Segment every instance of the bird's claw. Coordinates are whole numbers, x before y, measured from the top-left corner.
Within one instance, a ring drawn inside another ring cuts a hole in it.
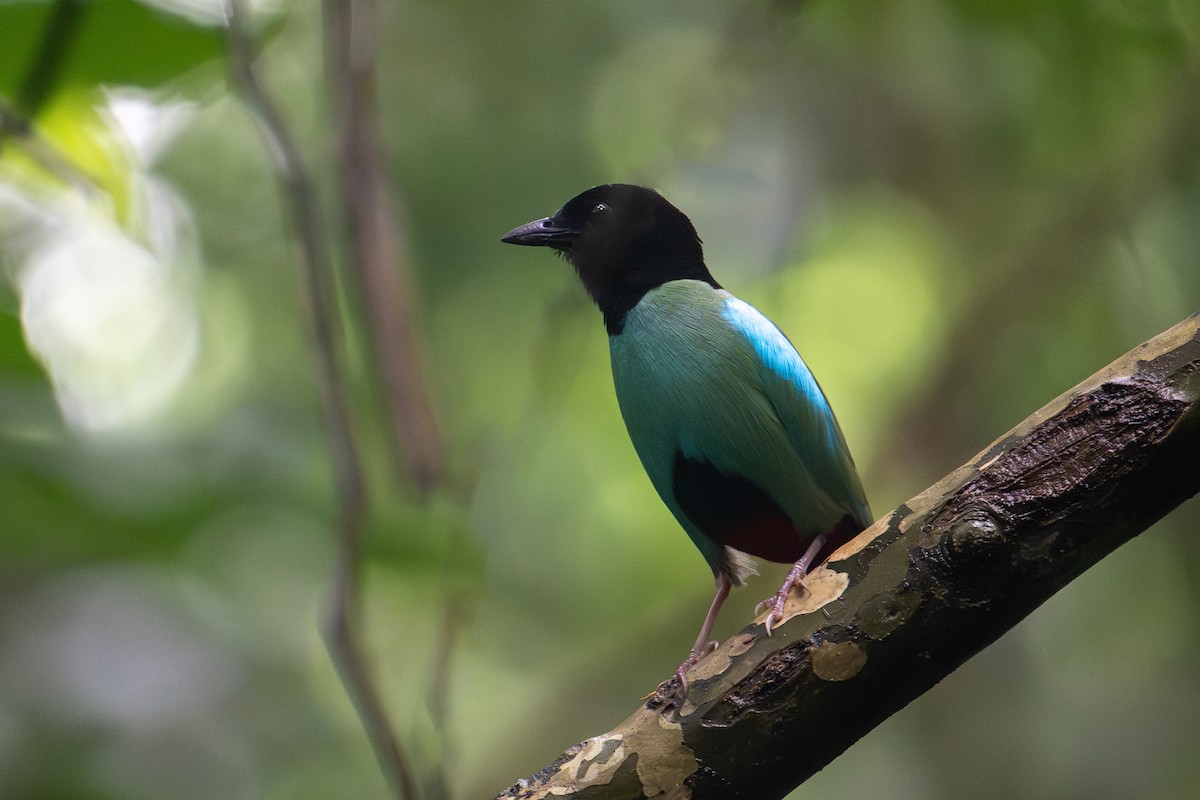
[[[758,604],[755,609],[756,616],[766,609],[771,609],[766,618],[764,624],[766,635],[770,637],[775,626],[780,623],[783,619],[787,598],[793,587],[798,587],[805,591],[809,590],[802,577],[793,579],[789,577],[779,591],[774,595],[765,599]]]
[[[766,636],[770,638],[774,625],[783,620],[783,611],[786,600],[786,596],[778,596],[772,599],[771,610],[764,622]]]
[[[688,689],[688,684],[686,674],[688,667],[686,661],[677,668],[675,673],[675,677],[678,683],[678,687],[677,697],[682,700],[686,696]]]
[[[716,641],[709,641],[703,648],[690,650],[688,658],[680,664],[675,673],[676,678],[679,684],[679,695],[681,699],[686,696],[688,685],[686,675],[690,669],[716,650],[720,643]]]

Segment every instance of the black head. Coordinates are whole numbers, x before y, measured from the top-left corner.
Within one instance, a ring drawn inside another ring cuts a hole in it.
[[[563,255],[575,268],[585,287],[602,311],[610,334],[619,332],[626,312],[636,304],[646,292],[668,281],[689,278],[717,285],[704,264],[701,242],[690,220],[658,193],[648,188],[625,184],[609,184],[589,189],[571,200],[552,216],[525,224],[505,234],[501,240],[506,243],[550,247]]]

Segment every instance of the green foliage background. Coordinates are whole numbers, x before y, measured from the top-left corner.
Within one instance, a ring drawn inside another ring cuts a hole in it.
[[[425,776],[443,767],[452,797],[488,797],[582,739],[617,725],[687,651],[712,590],[705,565],[654,495],[627,440],[612,396],[603,327],[568,267],[542,252],[500,246],[498,236],[599,182],[651,183],[694,218],[718,279],[771,316],[795,341],[836,407],[878,515],[923,489],[1059,392],[1200,307],[1200,3],[1117,0],[1026,2],[419,2],[381,3],[380,96],[391,169],[418,272],[429,384],[451,457],[451,478],[425,503],[392,470],[360,330],[351,331],[356,418],[374,496],[364,603],[367,641],[393,715]],[[386,796],[365,738],[330,666],[316,627],[332,570],[332,491],[297,289],[297,267],[263,142],[226,80],[220,26],[125,0],[94,0],[44,90],[29,89],[38,38],[56,4],[0,1],[0,95],[8,112],[33,118],[35,137],[8,130],[0,149],[0,423],[0,796],[7,798],[309,798]],[[1106,561],[796,792],[795,797],[1193,798],[1200,786],[1200,542],[1195,500]],[[318,4],[304,1],[262,11],[264,71],[332,201],[330,141]],[[190,103],[167,143],[147,154],[111,116],[115,84],[142,87],[149,108]],[[726,607],[717,633],[731,635],[781,576],[773,566]],[[54,291],[38,293],[32,274],[47,252],[61,252]],[[427,698],[438,678],[449,685],[445,720]],[[46,150],[75,166],[54,175]],[[437,656],[451,620],[452,656]],[[153,265],[117,281],[148,253]]]

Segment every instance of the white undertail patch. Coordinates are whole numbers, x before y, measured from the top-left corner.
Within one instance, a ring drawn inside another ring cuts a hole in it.
[[[726,568],[731,578],[733,585],[738,586],[744,585],[749,576],[759,574],[754,559],[748,554],[725,545],[724,550],[724,559]]]

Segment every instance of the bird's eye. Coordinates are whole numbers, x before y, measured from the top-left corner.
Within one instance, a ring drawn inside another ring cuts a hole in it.
[[[596,204],[593,208],[591,212],[593,214],[601,214],[609,210],[609,206],[602,202]]]

